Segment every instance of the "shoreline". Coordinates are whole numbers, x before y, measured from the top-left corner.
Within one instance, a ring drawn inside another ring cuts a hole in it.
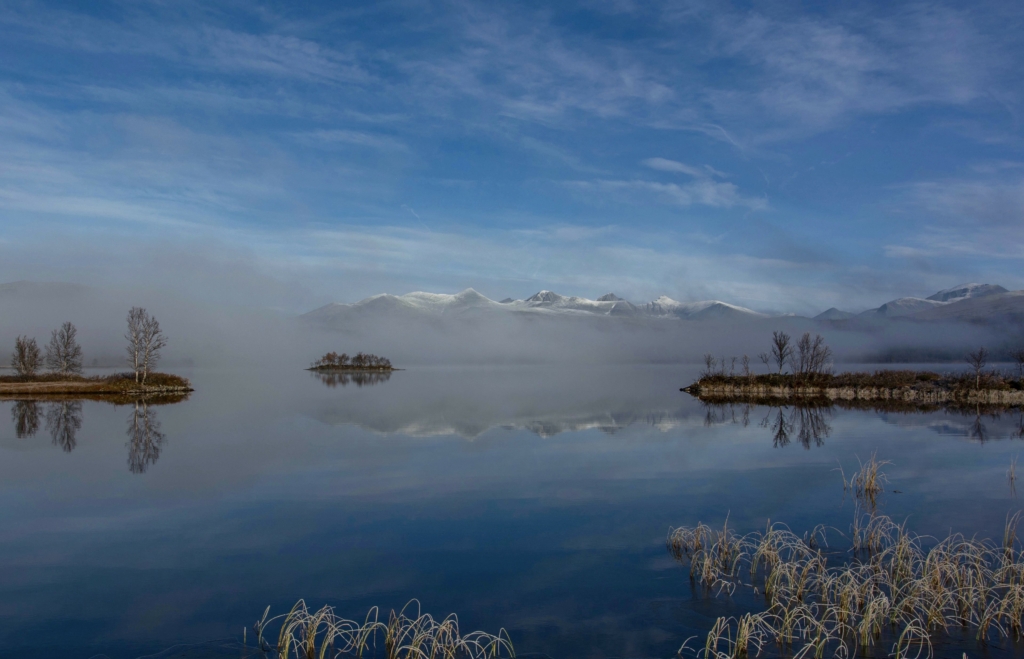
[[[700,399],[708,401],[761,402],[773,401],[786,402],[838,401],[893,402],[923,405],[985,405],[1018,406],[1024,405],[1024,391],[1008,389],[965,389],[934,386],[907,386],[885,387],[874,386],[782,385],[718,383],[707,383],[700,380],[680,390]]]
[[[975,373],[953,373],[941,374],[930,371],[892,370],[877,370],[871,373],[865,372],[731,375],[722,373],[703,373],[697,381],[679,390],[706,402],[760,402],[766,404],[822,404],[859,403],[929,407],[993,406],[1010,407],[1024,406],[1024,383],[1021,378],[1003,373],[978,369]]]
[[[150,373],[146,379],[151,381],[144,384],[135,382],[133,374],[121,374],[88,378],[81,376],[62,377],[51,375],[44,375],[32,377],[0,377],[0,399],[24,399],[36,397],[43,399],[62,397],[102,398],[111,397],[141,398],[160,397],[185,397],[194,391],[187,379],[178,376],[161,373]]]
[[[323,373],[346,372],[389,372],[405,370],[391,367],[382,368],[380,367],[363,367],[341,366],[332,366],[328,367],[311,367],[304,369],[308,371]]]

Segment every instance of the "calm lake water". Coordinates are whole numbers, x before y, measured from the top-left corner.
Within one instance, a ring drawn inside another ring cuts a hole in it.
[[[671,657],[688,636],[705,634],[715,618],[757,606],[743,596],[714,598],[693,591],[686,568],[675,563],[664,549],[668,526],[729,523],[742,532],[762,529],[768,520],[784,522],[798,533],[822,523],[847,531],[855,511],[835,468],[841,463],[848,473],[874,452],[891,463],[881,509],[919,533],[1001,536],[1006,514],[1024,508],[1005,477],[1012,458],[1021,452],[1019,413],[990,417],[946,413],[902,414],[835,410],[811,417],[764,408],[708,409],[678,389],[695,377],[688,367],[524,368],[413,368],[376,381],[323,380],[307,372],[187,372],[197,390],[185,403],[139,408],[86,401],[77,406],[0,404],[0,655],[43,657],[241,657],[242,632],[269,606],[279,614],[303,597],[312,608],[331,603],[341,615],[360,619],[370,606],[399,607],[414,597],[435,616],[458,612],[463,629],[508,630],[519,653],[566,657]],[[1012,656],[1015,647],[981,649],[967,641],[969,656]],[[960,656],[960,648],[939,646],[938,656]]]

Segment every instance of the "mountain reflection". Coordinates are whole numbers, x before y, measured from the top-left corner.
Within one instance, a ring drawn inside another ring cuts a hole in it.
[[[82,425],[82,404],[78,401],[64,400],[50,404],[45,414],[46,427],[52,438],[53,444],[61,447],[63,451],[69,453],[74,450],[77,442],[76,436]]]
[[[126,433],[130,437],[127,445],[129,450],[128,461],[129,470],[133,473],[139,474],[143,473],[158,460],[165,436],[160,430],[160,424],[155,413],[145,401],[137,401],[128,419],[128,425]]]
[[[343,371],[339,372],[321,372],[313,374],[324,384],[329,387],[346,386],[350,384],[354,384],[358,387],[371,386],[387,382],[391,376],[391,372],[365,371]]]
[[[35,401],[15,401],[12,407],[12,418],[15,428],[15,433],[17,438],[26,438],[34,436],[38,430],[40,421],[40,413],[39,404]]]

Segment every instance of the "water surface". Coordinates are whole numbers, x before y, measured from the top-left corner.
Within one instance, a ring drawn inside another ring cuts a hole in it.
[[[384,378],[327,382],[308,372],[190,371],[196,391],[188,401],[168,406],[114,406],[100,402],[40,403],[34,420],[19,402],[0,404],[0,656],[127,658],[162,652],[161,656],[240,656],[229,649],[268,605],[280,613],[302,597],[312,606],[333,604],[343,616],[361,617],[369,606],[398,607],[415,597],[435,616],[458,611],[464,629],[508,630],[519,652],[562,657],[670,657],[690,635],[705,633],[717,615],[736,615],[750,600],[708,597],[692,590],[687,570],[670,559],[663,543],[669,526],[724,522],[744,532],[763,528],[768,520],[785,522],[799,533],[821,523],[848,530],[855,506],[844,494],[837,466],[850,470],[873,453],[892,463],[881,509],[920,533],[1000,536],[1006,514],[1022,507],[1006,481],[1010,460],[1020,452],[1020,415],[913,414],[704,406],[678,390],[695,376],[685,367],[566,368],[562,367],[482,368],[412,368]],[[988,656],[1013,654],[993,647]]]

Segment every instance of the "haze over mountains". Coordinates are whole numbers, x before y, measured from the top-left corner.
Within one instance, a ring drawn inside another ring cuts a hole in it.
[[[387,294],[373,296],[352,304],[332,303],[303,315],[305,320],[328,325],[359,317],[364,318],[377,314],[392,315],[448,315],[462,313],[508,312],[512,313],[575,316],[583,315],[634,318],[742,321],[771,318],[771,315],[717,300],[681,303],[664,295],[650,302],[632,303],[610,292],[594,300],[543,290],[526,299],[516,300],[509,298],[496,302],[471,289],[454,294],[416,292],[398,296]],[[968,283],[940,291],[926,298],[906,297],[893,300],[858,314],[834,307],[812,318],[817,321],[841,322],[845,321],[902,318],[925,320],[996,320],[1024,315],[1024,291],[1011,292],[999,285]],[[792,313],[781,317],[795,317]]]
[[[1024,345],[1024,293],[986,284],[961,285],[923,298],[901,298],[856,315],[835,308],[811,318],[791,314],[771,315],[717,300],[682,302],[663,296],[647,302],[632,302],[610,293],[595,300],[543,291],[524,299],[492,300],[471,289],[455,294],[416,293],[374,296],[352,304],[329,304],[297,317],[268,310],[207,304],[157,291],[101,289],[77,284],[18,282],[0,285],[0,352],[9,355],[17,335],[33,336],[44,343],[51,330],[67,319],[75,323],[89,364],[113,367],[123,364],[124,317],[130,305],[143,305],[158,317],[171,341],[165,354],[166,364],[232,365],[253,362],[289,367],[305,364],[329,350],[387,355],[399,367],[426,364],[698,363],[706,352],[724,358],[754,356],[767,349],[772,331],[823,333],[839,361],[959,361],[967,350],[983,345],[997,356]]]

